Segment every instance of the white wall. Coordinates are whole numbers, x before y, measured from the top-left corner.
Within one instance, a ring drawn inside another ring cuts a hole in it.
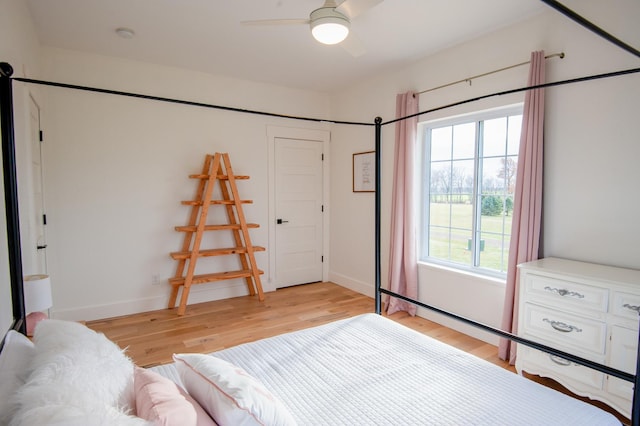
[[[640,100],[640,77],[636,75],[546,89],[544,220],[543,250],[545,256],[555,256],[640,269],[638,252],[640,205],[636,186],[640,179],[640,169],[636,164],[640,151],[636,123]],[[395,95],[409,90],[419,91],[528,60],[532,50],[544,50],[548,54],[564,51],[567,58],[547,60],[547,81],[555,81],[639,66],[638,59],[594,35],[561,15],[550,11],[527,21],[438,53],[400,71],[379,77],[332,97],[332,115],[344,119],[372,122],[374,115],[381,115],[385,121],[395,117]],[[372,296],[374,283],[374,258],[372,250],[374,226],[373,195],[350,193],[351,153],[374,149],[373,131],[339,127],[333,128],[332,207],[331,280]],[[420,268],[420,300],[488,324],[499,327],[505,286],[495,281],[423,264]],[[525,86],[529,68],[525,66],[455,86],[420,95],[420,111],[491,93]],[[387,285],[391,176],[393,169],[393,125],[383,128],[382,169],[383,212],[382,247],[383,255],[382,284]],[[421,116],[425,120],[522,101],[525,96],[518,94],[494,98]],[[493,342],[495,338],[426,312],[420,314]],[[617,10],[617,28],[635,25],[635,20],[625,16],[625,10]],[[590,12],[598,16],[597,8],[606,9],[606,5],[590,2]],[[607,9],[603,14],[610,21],[614,12]]]
[[[176,262],[169,257],[169,251],[179,251],[183,237],[173,227],[186,224],[190,210],[179,202],[194,198],[197,182],[188,178],[189,174],[200,173],[206,153],[229,152],[235,174],[250,174],[251,180],[238,182],[241,197],[255,201],[244,209],[247,219],[262,226],[250,232],[253,244],[267,247],[267,251],[256,254],[257,264],[264,270],[263,287],[269,291],[268,244],[267,126],[321,128],[327,125],[251,115],[64,89],[47,88],[48,104],[47,119],[44,123],[50,272],[54,289],[54,317],[73,319],[94,319],[166,307],[170,288],[166,280],[175,274]],[[45,66],[46,78],[50,80],[256,110],[324,118],[328,117],[328,96],[316,93],[283,88],[130,61],[47,48]],[[194,286],[189,299],[190,303],[248,294],[244,280],[230,280]],[[238,267],[236,256],[229,258],[201,259],[195,271],[210,272]],[[202,243],[208,247],[219,247],[229,239],[218,233]],[[152,285],[153,275],[158,275],[160,284]]]
[[[40,64],[39,60],[40,48],[26,3],[20,0],[0,0],[0,57],[0,61],[9,63],[14,69],[13,77],[28,77],[35,78],[39,76]],[[30,145],[24,142],[28,133],[28,100],[30,95],[39,101],[41,97],[40,92],[36,89],[14,82],[13,86],[14,106],[14,118],[16,149],[16,159],[19,164],[27,164],[31,161]],[[0,256],[0,330],[6,330],[13,319],[9,289],[9,278],[7,248],[1,248]],[[18,193],[20,204],[20,213],[19,218],[21,223],[26,223],[31,213],[27,208],[30,204],[29,194],[30,176],[25,168],[18,168]],[[28,236],[23,234],[21,242],[24,274],[43,272],[34,270],[35,244]],[[4,219],[4,191],[0,205],[3,219],[0,223],[0,241],[6,241],[6,229]]]

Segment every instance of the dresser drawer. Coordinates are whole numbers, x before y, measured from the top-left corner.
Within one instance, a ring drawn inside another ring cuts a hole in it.
[[[604,374],[600,372],[557,356],[548,354],[519,344],[518,349],[518,357],[523,357],[525,360],[525,371],[544,376],[556,377],[560,375],[594,388],[602,389],[604,380]],[[604,359],[600,358],[595,358],[593,362],[603,363]]]
[[[548,341],[556,342],[558,347],[572,347],[600,354],[605,354],[606,323],[585,318],[532,304],[525,303],[523,315],[524,323],[519,324],[520,334],[530,334]],[[565,352],[571,352],[570,348]]]
[[[589,309],[601,312],[606,312],[608,307],[608,300],[609,290],[601,287],[586,285],[566,280],[560,280],[536,274],[528,273],[524,279],[525,290],[529,298],[539,300],[546,304],[565,308],[569,306],[580,309]]]
[[[640,294],[633,294],[621,292],[614,292],[611,312],[616,315],[635,320],[638,320],[640,312]]]

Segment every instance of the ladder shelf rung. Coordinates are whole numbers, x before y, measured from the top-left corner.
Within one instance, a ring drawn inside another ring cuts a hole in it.
[[[217,224],[215,225],[205,225],[204,231],[213,231],[229,229],[232,230],[237,230],[241,229],[241,224]],[[193,226],[176,226],[174,230],[181,232],[196,232],[197,228],[194,224]],[[259,228],[259,224],[253,223],[247,223],[247,228]]]
[[[199,250],[198,257],[206,257],[226,255],[235,254],[243,254],[248,252],[247,247],[231,247],[229,248],[223,248],[209,249]],[[190,258],[192,251],[182,251],[180,252],[174,252],[170,253],[171,257],[176,260],[186,259]],[[260,246],[253,246],[253,252],[265,251],[265,248]]]
[[[190,177],[188,178],[195,179],[203,179],[208,180],[210,176],[211,175],[205,174],[193,174],[188,176]],[[246,175],[234,175],[235,180],[245,180],[250,179],[250,176]],[[218,174],[217,179],[223,180],[227,180],[229,179],[228,175]]]
[[[211,282],[240,278],[245,278],[249,277],[253,275],[252,271],[248,270],[239,270],[237,271],[229,271],[214,273],[199,275],[194,275],[192,280],[192,284],[201,284]],[[185,281],[185,277],[177,277],[169,279],[169,283],[174,286],[179,286],[184,285]],[[264,274],[264,271],[258,270],[258,274]]]
[[[235,204],[235,200],[212,200],[211,199],[210,204],[221,205],[233,205]],[[184,205],[200,206],[204,204],[202,200],[189,200],[180,202]],[[252,204],[254,200],[240,200],[238,201],[242,204]]]

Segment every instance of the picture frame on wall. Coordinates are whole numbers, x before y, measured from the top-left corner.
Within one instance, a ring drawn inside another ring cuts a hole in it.
[[[353,192],[375,192],[375,188],[376,184],[375,180],[376,176],[375,163],[375,151],[369,151],[365,152],[353,153]]]

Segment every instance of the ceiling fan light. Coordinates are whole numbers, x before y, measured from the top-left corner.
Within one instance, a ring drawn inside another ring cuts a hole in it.
[[[348,36],[349,30],[348,26],[343,22],[321,22],[312,27],[312,34],[315,39],[321,43],[330,45],[340,43]]]
[[[319,42],[325,44],[335,44],[339,43],[345,39],[349,32],[350,21],[346,16],[338,12],[333,7],[323,7],[312,12],[310,16],[310,25],[313,37]]]

